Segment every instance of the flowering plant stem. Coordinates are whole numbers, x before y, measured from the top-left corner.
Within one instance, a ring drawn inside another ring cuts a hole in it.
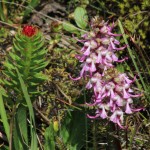
[[[10,141],[9,145],[10,149],[17,149],[15,150],[26,149],[37,150],[38,145],[37,140],[35,120],[32,102],[35,101],[37,96],[41,95],[41,93],[38,89],[39,84],[43,82],[47,79],[47,76],[42,73],[43,69],[45,68],[48,63],[45,56],[47,52],[44,46],[44,39],[42,34],[36,27],[32,26],[26,25],[22,30],[20,29],[14,38],[13,47],[6,59],[4,66],[5,68],[3,72],[6,78],[2,81],[3,85],[6,89],[8,96],[9,97],[5,97],[7,103],[7,100],[10,99],[11,103],[8,103],[11,109],[15,107],[14,111],[13,116],[11,116],[11,134]],[[10,133],[7,130],[6,134]],[[8,127],[7,123],[5,126]]]

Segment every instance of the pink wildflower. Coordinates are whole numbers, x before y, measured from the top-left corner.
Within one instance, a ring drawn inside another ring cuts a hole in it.
[[[92,31],[82,36],[84,43],[83,47],[81,50],[81,55],[77,55],[77,59],[82,62],[80,76],[73,80],[78,80],[83,77],[89,77],[89,81],[86,86],[87,89],[93,89],[93,94],[91,103],[86,105],[95,106],[96,110],[95,112],[95,116],[88,115],[88,117],[93,119],[97,118],[108,119],[113,122],[117,124],[122,128],[125,128],[121,125],[123,122],[123,118],[124,114],[131,114],[136,111],[140,111],[142,109],[135,109],[133,103],[133,98],[141,96],[141,94],[135,94],[130,85],[135,81],[135,77],[132,81],[125,73],[119,73],[114,67],[114,62],[123,62],[126,58],[119,60],[117,56],[116,51],[123,50],[127,46],[119,46],[120,42],[114,37],[122,35],[120,34],[116,34],[112,33],[114,26],[114,22],[112,26],[109,26],[107,22],[101,21],[100,22],[98,18],[94,18],[91,23]]]

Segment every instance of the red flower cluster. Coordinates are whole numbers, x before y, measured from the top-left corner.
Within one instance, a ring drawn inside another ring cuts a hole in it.
[[[29,25],[25,25],[23,28],[22,33],[27,36],[29,37],[33,37],[31,36],[35,35],[36,31],[36,28],[33,26]]]

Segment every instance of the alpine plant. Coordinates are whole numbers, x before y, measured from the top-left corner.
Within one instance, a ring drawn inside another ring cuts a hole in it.
[[[119,62],[123,62],[127,58],[120,60],[116,54],[117,51],[124,50],[127,46],[120,47],[120,42],[114,37],[121,36],[121,34],[117,34],[111,33],[114,27],[113,23],[112,26],[108,25],[108,22],[102,21],[98,18],[94,18],[91,22],[91,32],[87,33],[82,36],[83,40],[81,40],[83,46],[81,50],[81,54],[76,56],[76,57],[81,63],[82,68],[80,72],[80,76],[77,78],[71,78],[74,80],[78,80],[84,77],[88,78],[89,80],[86,86],[86,89],[93,89],[93,95],[91,99],[91,103],[86,105],[93,106],[96,108],[95,114],[94,116],[88,115],[87,116],[92,119],[99,118],[106,119],[106,118],[114,123],[118,124],[122,129],[126,127],[122,126],[123,122],[124,114],[131,114],[142,109],[135,109],[133,103],[133,98],[141,96],[141,94],[135,94],[131,87],[132,84],[136,79],[130,80],[126,73],[121,73],[115,69],[114,63]]]
[[[17,32],[13,41],[13,45],[12,49],[9,53],[4,64],[5,69],[3,72],[7,79],[3,81],[5,86],[6,86],[8,93],[15,93],[17,99],[19,103],[20,101],[24,102],[23,99],[24,99],[22,95],[23,95],[20,87],[20,84],[16,71],[17,68],[28,89],[29,93],[32,97],[39,95],[41,92],[37,90],[38,85],[39,85],[46,80],[47,80],[47,78],[42,72],[48,63],[47,59],[46,61],[46,56],[47,50],[44,45],[44,38],[42,33],[34,26],[29,25],[25,25],[24,27]]]

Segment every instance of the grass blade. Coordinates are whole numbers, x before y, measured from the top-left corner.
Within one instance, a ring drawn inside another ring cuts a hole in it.
[[[36,150],[37,148],[37,142],[36,133],[35,128],[36,130],[35,125],[35,120],[34,113],[32,105],[29,94],[28,93],[27,88],[22,78],[20,73],[19,72],[17,68],[16,69],[16,70],[20,83],[23,94],[27,104],[29,110],[30,120],[31,125],[30,126],[32,139],[31,144],[31,149]]]
[[[9,130],[9,125],[7,117],[5,108],[2,95],[0,91],[0,107],[1,105],[0,112],[1,118],[4,126],[5,132],[7,136],[8,141],[9,139],[10,134],[9,136],[10,131],[9,133],[10,128]],[[0,90],[1,90],[1,89],[0,88]]]
[[[127,47],[128,51],[133,63],[136,70],[138,74],[141,81],[143,87],[146,92],[147,90],[147,88],[143,79],[140,72],[136,62],[134,59],[131,48],[130,48],[126,37],[122,24],[120,20],[118,20],[119,27],[123,36],[123,38],[125,42],[126,45],[128,45]]]

